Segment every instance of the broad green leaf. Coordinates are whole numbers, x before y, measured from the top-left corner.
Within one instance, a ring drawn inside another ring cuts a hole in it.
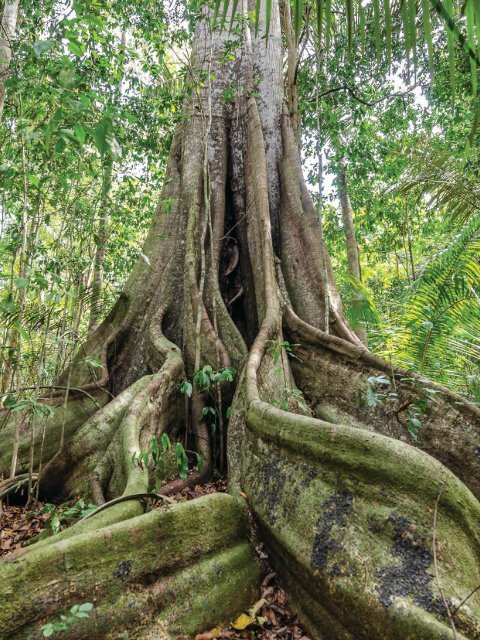
[[[82,145],[85,143],[86,137],[86,133],[84,127],[77,123],[76,122],[73,126],[73,130],[75,135],[76,140]]]
[[[324,8],[324,0],[316,0],[317,27],[317,35],[318,47],[317,56],[321,48],[322,42],[323,27],[324,15],[323,16]]]
[[[353,35],[354,17],[354,9],[353,0],[346,0],[347,29],[348,45],[348,53],[350,57],[352,46]],[[374,0],[374,1],[378,3],[378,0]]]
[[[26,278],[22,277],[18,277],[15,281],[15,285],[17,289],[22,289],[28,286],[29,284],[29,280]]]
[[[70,52],[79,57],[83,55],[84,51],[84,48],[81,43],[75,40],[70,40],[68,47]]]
[[[71,87],[75,84],[76,78],[76,73],[74,67],[66,67],[59,72],[58,79],[60,85],[67,88]]]
[[[325,44],[326,54],[328,54],[330,49],[331,31],[332,9],[332,0],[325,0]]]
[[[58,42],[54,40],[42,40],[40,41],[36,41],[33,45],[33,50],[37,58],[39,58],[45,53],[54,47]]]
[[[416,0],[408,0],[408,20],[410,27],[410,46],[412,53],[415,72],[416,74],[417,62],[417,44],[416,21]]]

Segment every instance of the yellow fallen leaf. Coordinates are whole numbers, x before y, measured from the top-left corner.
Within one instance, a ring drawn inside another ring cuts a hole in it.
[[[242,613],[233,623],[232,625],[234,629],[239,630],[243,630],[256,621],[255,620],[255,619],[244,613]]]
[[[213,638],[217,638],[221,634],[221,630],[218,628],[213,628],[210,632],[211,637]]]
[[[246,499],[247,499],[247,495],[242,491],[240,491],[239,494],[241,496]]]

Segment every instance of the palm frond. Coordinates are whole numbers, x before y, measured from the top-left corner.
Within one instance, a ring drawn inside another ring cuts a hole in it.
[[[411,360],[420,372],[429,374],[432,367],[450,357],[459,357],[460,352],[450,353],[446,343],[453,337],[460,339],[466,344],[465,339],[466,334],[480,335],[480,299],[478,289],[480,281],[480,214],[473,218],[455,238],[449,246],[441,251],[427,264],[413,288],[404,312],[406,331],[403,341],[404,357]],[[472,350],[468,353],[468,358],[473,358],[475,354]],[[473,344],[469,341],[468,348]],[[444,361],[440,368],[446,365]],[[463,356],[467,355],[464,349]]]
[[[333,27],[335,22],[335,32],[347,39],[349,56],[359,39],[353,37],[358,34],[363,52],[365,48],[366,24],[371,25],[377,58],[381,59],[385,53],[385,59],[389,65],[392,57],[393,38],[403,38],[405,54],[416,68],[417,58],[417,49],[420,43],[425,42],[431,67],[433,68],[433,21],[439,19],[445,24],[446,36],[446,45],[448,53],[452,96],[455,96],[457,42],[470,58],[473,96],[477,93],[480,44],[480,9],[478,0],[420,0],[400,0],[399,4],[401,17],[403,36],[392,28],[392,9],[391,0],[370,0],[366,4],[360,0],[291,0],[284,0],[291,2],[295,35],[298,42],[302,28],[307,3],[315,8],[318,51],[323,50],[328,54],[332,43]],[[268,38],[272,14],[273,0],[255,0],[255,27],[258,32],[260,13],[264,16],[265,30]],[[232,13],[238,10],[238,0],[215,0],[214,15],[216,20],[223,2],[223,22],[230,8]]]
[[[401,195],[407,195],[413,193],[420,199],[424,199],[429,209],[443,209],[450,212],[453,220],[465,224],[480,211],[480,187],[477,177],[466,171],[464,163],[456,162],[450,153],[442,152],[434,151],[411,156],[400,185],[393,190]]]

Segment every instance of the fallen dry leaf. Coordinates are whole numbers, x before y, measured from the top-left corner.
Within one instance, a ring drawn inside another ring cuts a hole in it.
[[[244,613],[242,613],[232,624],[233,628],[239,630],[243,630],[255,622],[255,618],[248,615]]]

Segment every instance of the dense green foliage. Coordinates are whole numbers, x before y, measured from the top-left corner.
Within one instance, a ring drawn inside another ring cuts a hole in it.
[[[318,187],[317,147],[322,146],[323,215],[329,248],[350,322],[367,322],[370,349],[479,399],[479,201],[478,133],[472,79],[478,72],[456,36],[447,28],[449,48],[443,43],[444,24],[434,11],[428,28],[412,29],[406,10],[416,12],[415,4],[380,4],[348,3],[345,26],[331,3],[294,3],[300,59],[297,75],[306,173],[314,196]],[[179,118],[183,90],[188,87],[188,45],[193,25],[185,3],[94,1],[54,2],[21,2],[0,133],[0,215],[0,299],[2,392],[36,386],[50,385],[89,330],[94,265],[99,249],[104,249],[101,309],[105,315],[136,259],[143,256],[141,246],[154,208],[158,205],[172,131]],[[347,271],[345,245],[334,180],[340,163],[345,161],[361,259],[362,283],[352,283]],[[456,15],[473,51],[477,48],[468,2],[466,16]],[[455,101],[449,81],[455,76]],[[312,73],[312,64],[318,56],[317,73]],[[325,20],[316,20],[319,7]]]
[[[73,3],[70,9],[63,3],[23,2],[7,89],[7,100],[0,128],[2,159],[0,167],[1,217],[0,271],[2,284],[0,307],[3,328],[2,355],[4,387],[50,383],[87,332],[92,285],[92,268],[99,240],[99,220],[106,219],[104,274],[102,301],[104,310],[110,307],[130,268],[141,253],[141,244],[158,201],[172,132],[179,112],[179,84],[185,69],[172,55],[172,46],[181,47],[188,33],[180,26],[182,15],[166,15],[160,3]],[[16,383],[9,377],[9,365],[16,371]]]

